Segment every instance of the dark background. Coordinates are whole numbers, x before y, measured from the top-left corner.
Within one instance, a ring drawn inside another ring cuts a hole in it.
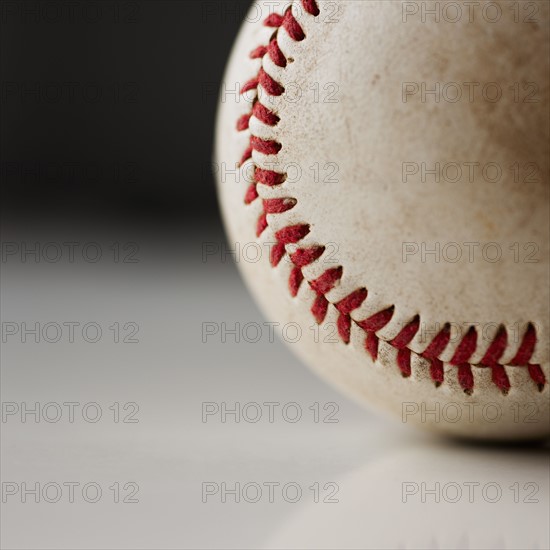
[[[24,223],[29,217],[42,223],[57,223],[62,219],[167,223],[183,223],[197,220],[219,220],[214,185],[211,173],[213,134],[218,89],[232,45],[251,0],[196,0],[70,1],[0,0],[0,165],[2,217],[11,224]]]

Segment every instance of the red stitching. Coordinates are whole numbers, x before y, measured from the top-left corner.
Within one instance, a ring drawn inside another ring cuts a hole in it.
[[[324,295],[334,288],[335,284],[341,279],[343,271],[343,267],[337,267],[326,270],[320,277],[310,283],[311,288],[318,294]]]
[[[289,288],[290,292],[293,297],[297,296],[299,289],[304,278],[301,268],[296,267],[292,269],[289,279]]]
[[[365,320],[357,322],[357,323],[364,331],[369,332],[376,332],[382,329],[391,319],[393,315],[394,310],[394,306],[393,306],[377,313]]]
[[[536,342],[536,333],[533,325],[529,323],[527,330],[523,337],[522,342],[515,357],[510,363],[512,365],[524,365],[528,363],[533,353]]]
[[[246,82],[243,86],[241,90],[241,94],[243,94],[251,90],[257,90],[259,80],[259,76]]]
[[[383,328],[392,318],[394,311],[394,306],[392,306],[375,314],[365,320],[356,322],[366,333],[365,346],[366,351],[370,354],[373,360],[376,360],[378,356],[378,347],[379,338],[375,333]]]
[[[278,241],[284,244],[294,244],[301,240],[308,234],[310,230],[309,225],[295,225],[293,226],[288,226],[278,231],[275,236]]]
[[[471,356],[475,351],[477,344],[477,333],[474,328],[475,327],[470,327],[466,334],[461,341],[457,347],[453,356],[449,362],[454,365],[459,365],[467,362]]]
[[[461,339],[449,363],[457,368],[457,379],[466,394],[472,394],[474,387],[473,366],[492,369],[492,382],[505,394],[510,390],[510,382],[504,365],[499,362],[508,345],[508,336],[504,326],[500,327],[479,364],[474,365],[469,362],[477,347],[477,333],[473,325]],[[394,313],[394,305],[390,306],[363,320],[352,319],[351,313],[362,305],[368,294],[367,289],[359,288],[333,304],[338,312],[337,327],[340,338],[346,344],[350,342],[353,323],[365,333],[364,348],[373,360],[377,360],[380,339],[377,333],[391,321]],[[288,253],[285,245],[298,243],[311,231],[308,224],[299,224],[282,228],[275,235],[276,242],[271,250],[270,263],[276,267],[287,253],[293,265],[288,281],[290,294],[296,297],[305,278],[302,269],[319,259],[326,249],[322,246],[315,245]],[[277,67],[285,68],[288,61],[279,47],[277,34],[282,26],[292,40],[301,41],[307,37],[289,7],[283,15],[274,13],[264,19],[264,25],[276,29],[268,44],[257,47],[250,54],[251,59],[262,59],[267,55]],[[537,341],[537,335],[533,324],[528,323],[516,355],[507,365],[527,368],[528,374],[541,392],[548,382],[540,365],[530,363]],[[339,266],[325,271],[308,285],[316,294],[310,311],[319,324],[325,320],[330,302],[325,296],[342,280],[343,268]],[[446,324],[421,353],[416,354],[430,362],[430,376],[436,387],[444,383],[444,363],[439,357],[447,347],[451,338],[450,325]],[[390,341],[384,342],[397,350],[396,363],[404,377],[411,376],[411,342],[417,334],[420,327],[420,318],[418,314]],[[257,184],[271,187],[282,185],[288,175],[271,170],[265,170],[255,166],[254,179],[247,191],[244,200],[247,205],[259,199]],[[263,209],[257,221],[256,232],[258,238],[269,225],[267,216],[280,214],[294,208],[297,199],[290,197],[262,200]],[[240,117],[237,123],[237,131],[247,131],[252,116],[265,125],[273,127],[279,123],[280,117],[264,105],[256,97],[250,112]],[[279,96],[285,93],[285,87],[273,78],[261,66],[256,77],[246,82],[240,93],[255,91],[257,96],[260,85],[269,96]],[[265,155],[278,155],[283,145],[275,140],[265,140],[252,135],[240,161],[241,165],[251,159],[253,150]],[[320,12],[317,0],[299,0],[307,15],[318,16]]]
[[[538,385],[539,391],[543,390],[546,383],[546,379],[544,374],[539,364],[530,364],[527,365],[529,373],[531,377]]]
[[[273,171],[269,170],[263,170],[259,168],[256,168],[254,176],[257,183],[261,183],[267,186],[274,186],[282,184],[286,179],[286,174]]]
[[[436,386],[437,387],[444,382],[444,371],[443,362],[438,357],[445,349],[450,340],[450,325],[446,324],[440,332],[436,336],[421,355],[430,361],[430,375]]]
[[[481,365],[486,366],[492,369],[492,380],[503,393],[508,393],[510,386],[510,381],[503,366],[497,362],[505,351],[507,344],[507,335],[505,327],[501,326],[481,361]]]
[[[286,11],[284,16],[282,25],[285,29],[291,38],[296,41],[301,41],[305,39],[305,34],[303,30],[299,24],[293,16],[290,6]]]
[[[286,57],[283,54],[279,47],[276,39],[272,40],[267,48],[267,52],[270,56],[270,57],[276,65],[283,68],[286,67],[287,63]]]
[[[440,332],[436,336],[424,351],[422,354],[422,356],[428,359],[435,359],[443,352],[447,345],[450,340],[450,325],[446,324]]]
[[[252,150],[253,150],[251,146],[250,146],[248,147],[247,147],[241,158],[239,165],[241,165],[245,163],[248,160],[252,158]]]
[[[252,114],[263,123],[270,126],[275,126],[280,120],[278,116],[274,113],[268,109],[262,104],[260,102],[256,102],[250,115],[244,115],[250,117]]]
[[[458,365],[458,372],[457,376],[459,383],[463,389],[466,394],[471,395],[473,392],[474,383],[472,370],[471,369],[471,365],[467,364]]]
[[[498,363],[499,360],[506,348],[507,344],[507,334],[504,326],[500,326],[498,331],[493,341],[490,345],[481,361],[481,364],[490,366]]]
[[[277,82],[261,68],[259,72],[258,81],[259,83],[269,95],[274,96],[280,96],[285,92],[285,88]]]
[[[251,114],[245,114],[238,120],[237,125],[237,130],[239,131],[243,131],[249,128],[249,121],[251,117]]]
[[[302,0],[302,3],[305,10],[310,14],[314,16],[318,16],[320,13],[319,7],[318,6],[316,0]]]
[[[258,199],[258,195],[255,182],[254,184],[253,182],[249,187],[246,193],[245,198],[245,204],[249,204],[253,202],[257,197]]]
[[[420,320],[418,314],[409,324],[405,326],[395,338],[389,342],[390,345],[398,349],[397,358],[397,363],[404,377],[409,377],[411,373],[410,354],[410,350],[406,347],[415,336],[420,326]]]
[[[253,150],[255,150],[266,155],[276,155],[280,150],[282,148],[281,144],[273,140],[264,140],[255,136],[251,136],[250,141]]]
[[[268,225],[267,221],[267,217],[265,213],[262,213],[257,221],[256,232],[258,238],[267,227]]]
[[[252,59],[263,58],[267,51],[267,47],[265,46],[259,46],[250,53],[249,56]]]
[[[297,201],[293,198],[284,198],[282,199],[269,199],[263,200],[263,204],[264,210],[267,214],[275,214],[282,213],[294,207]]]
[[[318,247],[312,247],[308,249],[298,249],[290,256],[291,260],[297,268],[301,268],[306,266],[310,264],[316,260],[322,255],[325,250],[325,247],[320,246]]]
[[[355,310],[363,303],[367,296],[367,290],[364,288],[360,288],[350,294],[335,305],[340,313],[337,322],[337,326],[339,334],[344,343],[349,344],[351,333],[351,326],[352,320],[350,315],[351,311]]]
[[[283,16],[279,14],[275,13],[268,15],[264,22],[264,25],[270,27],[279,27],[282,25],[283,21]]]

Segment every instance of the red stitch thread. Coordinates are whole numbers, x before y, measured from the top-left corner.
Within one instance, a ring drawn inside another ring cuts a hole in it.
[[[334,286],[336,282],[340,280],[343,271],[342,267],[337,267],[326,270],[320,277],[310,283],[310,286],[319,294],[323,295],[328,293]]]
[[[239,163],[239,166],[241,166],[248,160],[252,157],[252,148],[250,145],[245,151]]]
[[[256,168],[254,176],[257,183],[261,183],[268,186],[274,186],[282,184],[286,178],[286,174],[282,173],[278,173],[274,171],[268,170],[264,170]]]
[[[256,230],[256,234],[258,238],[268,226],[266,214],[262,213],[259,218],[257,223]]]
[[[342,277],[342,267],[337,267],[325,271],[322,275],[315,280],[309,283],[311,288],[317,293],[314,303],[311,310],[318,324],[323,322],[326,316],[329,302],[324,295],[332,289],[337,281]]]
[[[290,6],[286,11],[283,20],[283,26],[291,38],[296,41],[301,41],[305,39],[305,34],[302,28],[296,20],[293,15]]]
[[[285,90],[283,86],[277,82],[270,76],[261,68],[259,72],[258,82],[267,93],[272,96],[279,96],[283,94]]]
[[[310,230],[309,225],[299,224],[301,225],[288,226],[280,230],[276,234],[276,239],[286,244],[294,244],[301,240],[308,234]]]
[[[243,131],[249,128],[249,122],[251,115],[249,114],[245,114],[238,120],[237,125],[237,130],[239,131]]]
[[[369,332],[376,332],[382,329],[386,324],[390,322],[394,312],[394,305],[373,315],[367,319],[362,321],[359,321],[358,324],[364,331]]]
[[[245,204],[249,204],[253,202],[258,196],[257,188],[255,183],[252,183],[248,188],[248,189],[245,196]]]
[[[365,339],[365,348],[374,361],[378,358],[378,337],[372,332],[368,332]]]
[[[507,394],[510,388],[510,384],[509,379],[503,366],[499,364],[495,364],[491,366],[492,370],[492,380],[503,393]]]
[[[365,344],[365,348],[374,361],[378,356],[378,342],[379,340],[375,333],[386,325],[392,318],[394,311],[394,305],[373,315],[366,320],[358,321],[357,323],[366,333]]]
[[[429,360],[430,364],[430,368],[429,370],[431,378],[437,387],[444,382],[444,371],[443,362],[438,357],[445,349],[450,339],[450,325],[446,324],[440,332],[436,336],[424,351],[421,356]]]
[[[307,13],[314,16],[318,16],[320,13],[319,7],[318,6],[316,0],[302,0],[302,4]]]
[[[544,387],[546,383],[546,379],[544,374],[539,364],[529,364],[527,367],[531,378],[534,380],[538,387],[539,391],[543,391]]]
[[[339,313],[346,315],[350,313],[361,305],[367,297],[367,291],[364,287],[353,292],[336,304],[335,303],[336,308],[341,312]]]
[[[402,329],[398,334],[390,343],[393,346],[399,349],[403,348],[408,345],[415,335],[419,328],[420,322],[419,316],[417,314],[413,320]]]
[[[337,329],[341,339],[346,344],[348,344],[350,340],[351,330],[351,317],[348,315],[340,315],[337,319]]]
[[[316,260],[322,255],[326,248],[322,246],[317,246],[305,249],[299,249],[294,252],[291,256],[291,261],[299,268],[305,267],[310,264]]]
[[[398,366],[402,373],[403,377],[409,377],[411,374],[411,366],[410,359],[411,353],[410,349],[406,348],[401,348],[403,349],[398,349],[397,356],[397,362]]]
[[[265,19],[264,24],[265,26],[272,27],[280,27],[283,23],[283,16],[279,14],[275,13],[272,13]]]
[[[486,365],[491,366],[498,363],[499,360],[506,348],[507,344],[507,336],[506,329],[502,325],[497,332],[495,337],[487,350],[481,362],[482,365]]]
[[[274,113],[268,109],[262,104],[258,101],[256,101],[253,107],[252,114],[259,120],[263,123],[270,126],[275,126],[279,122],[280,118]]]
[[[352,321],[365,332],[365,350],[375,361],[378,357],[379,337],[375,334],[390,322],[394,312],[394,306],[378,312],[367,319],[356,321],[351,319],[350,313],[362,304],[367,295],[367,289],[358,289],[335,304],[339,314],[337,325],[340,337],[344,343],[349,343]],[[471,394],[474,386],[472,366],[468,361],[477,348],[477,332],[471,327],[458,345],[449,364],[456,366],[458,381],[466,393]],[[479,366],[491,368],[493,383],[505,393],[510,389],[510,383],[504,367],[499,361],[508,344],[506,329],[501,327],[487,350]],[[540,392],[548,382],[539,364],[529,364],[537,339],[534,326],[529,323],[515,357],[509,364],[527,368],[531,378],[537,385]],[[318,323],[322,323],[326,316],[329,303],[325,296],[342,277],[342,267],[326,270],[318,279],[309,283],[316,295],[311,311]],[[430,362],[430,376],[437,387],[444,381],[444,364],[438,357],[446,348],[450,340],[450,328],[447,323],[420,355]],[[411,351],[408,346],[418,331],[420,319],[417,314],[389,344],[397,349],[397,363],[404,377],[411,375]],[[293,266],[289,279],[289,288],[292,296],[296,296],[304,278],[302,268],[317,260],[325,250],[321,245],[299,249],[290,255]],[[271,252],[271,264],[276,267],[286,253],[285,244],[296,244],[310,232],[309,225],[302,224],[283,228],[275,234],[277,241]],[[264,20],[265,27],[284,28],[292,40],[301,41],[307,37],[289,7],[283,15],[272,14]],[[245,203],[249,204],[258,199],[257,184],[272,186],[283,184],[287,174],[256,168],[253,182],[246,192]],[[282,213],[296,206],[296,199],[290,198],[262,200],[263,210],[257,222],[256,232],[259,237],[268,226],[267,215]],[[249,130],[251,115],[267,126],[276,126],[280,120],[279,116],[256,99],[250,113],[242,116],[237,123],[237,131]],[[243,86],[241,93],[257,90],[260,85],[269,95],[280,96],[286,90],[260,67],[257,77],[250,80]],[[252,158],[253,151],[268,155],[277,155],[283,146],[275,140],[263,140],[251,134],[250,143],[240,160],[241,165]],[[287,60],[279,47],[276,34],[267,45],[256,48],[249,54],[252,59],[261,59],[267,54],[276,66],[286,68]],[[318,16],[320,11],[316,0],[300,0],[304,9],[309,15]]]
[[[467,362],[475,350],[477,343],[477,334],[473,326],[470,328],[459,344],[450,362],[452,364],[458,366],[458,381],[466,394],[471,395],[473,391],[474,381],[471,366]]]
[[[283,198],[281,199],[267,199],[263,200],[263,204],[264,210],[266,214],[275,214],[282,213],[291,209],[296,205],[296,199],[292,198]]]
[[[318,294],[315,299],[311,311],[318,324],[321,324],[324,320],[326,316],[328,305],[328,300],[322,294]]]
[[[264,57],[267,51],[267,47],[263,46],[260,46],[255,49],[249,54],[250,58],[255,59]]]
[[[434,383],[437,388],[444,382],[444,369],[443,362],[437,358],[433,358],[429,360],[430,362],[430,368],[429,370],[430,376]]]
[[[243,94],[251,90],[257,90],[259,81],[259,77],[256,77],[246,82],[243,86],[241,90],[241,94]]]
[[[281,144],[275,141],[271,140],[264,140],[255,136],[251,136],[250,141],[252,148],[257,151],[263,154],[268,155],[275,155],[281,150],[282,146]]]
[[[477,341],[477,334],[474,327],[470,327],[470,328],[457,347],[453,356],[449,363],[456,365],[459,365],[467,362],[476,349]]]
[[[289,288],[292,296],[295,297],[298,292],[304,277],[301,269],[297,267],[292,269],[291,274],[289,278]]]
[[[460,384],[466,394],[471,395],[473,391],[474,384],[473,375],[470,364],[462,364],[458,366],[458,373],[457,377]]]
[[[337,326],[340,336],[344,343],[348,344],[350,340],[351,326],[351,318],[349,314],[363,303],[367,296],[367,289],[362,288],[353,292],[336,304],[335,305],[338,310],[339,310],[340,314],[337,321]]]
[[[498,362],[505,350],[507,343],[507,335],[505,327],[501,326],[481,361],[481,366],[489,366],[492,370],[492,380],[503,393],[508,393],[510,386],[510,382],[504,367],[500,364]]]
[[[292,270],[289,279],[289,286],[292,297],[296,297],[304,277],[301,268],[312,263],[321,256],[325,249],[324,247],[312,247],[308,249],[299,249],[290,256],[291,260],[295,266]]]
[[[535,346],[536,342],[536,335],[534,327],[531,323],[529,323],[517,353],[513,360],[511,361],[511,365],[524,365],[528,364],[534,351]]]
[[[450,325],[446,323],[443,328],[432,341],[424,351],[421,355],[426,358],[433,359],[439,356],[443,352],[447,345],[450,339]]]
[[[272,247],[271,252],[271,264],[273,267],[277,266],[286,252],[284,242],[278,242]]]
[[[267,52],[274,63],[278,66],[283,68],[287,66],[287,61],[285,57],[279,47],[276,39],[273,39],[267,48]]]
[[[398,349],[397,358],[398,367],[399,367],[404,377],[409,377],[411,373],[410,354],[411,356],[410,350],[406,347],[414,337],[419,328],[420,322],[418,314],[410,323],[403,328],[400,332],[389,344]]]

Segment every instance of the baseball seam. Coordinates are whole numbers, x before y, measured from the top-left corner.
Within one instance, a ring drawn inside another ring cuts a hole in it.
[[[416,314],[392,340],[386,340],[377,334],[391,321],[394,311],[394,305],[363,320],[355,320],[350,315],[365,301],[368,292],[366,288],[356,289],[338,302],[328,301],[327,295],[343,277],[343,266],[326,269],[317,279],[307,282],[316,295],[310,311],[318,324],[324,322],[330,304],[338,311],[337,326],[339,337],[346,344],[350,343],[352,323],[365,332],[364,349],[376,361],[378,357],[379,343],[381,339],[396,350],[396,363],[403,377],[411,377],[411,354],[428,360],[430,377],[437,387],[445,382],[444,362],[439,358],[449,344],[451,335],[450,323],[446,323],[420,354],[408,347],[420,328],[420,314]],[[452,357],[448,363],[457,369],[458,382],[466,394],[471,395],[474,390],[473,368],[490,368],[492,372],[492,381],[505,396],[512,387],[504,366],[527,368],[530,378],[541,392],[548,382],[540,365],[530,363],[537,341],[537,334],[533,323],[528,323],[514,358],[505,365],[499,362],[508,345],[508,336],[505,326],[501,325],[480,362],[475,364],[468,362],[478,348],[478,334],[474,326],[470,327],[458,344]],[[320,245],[296,249],[292,252],[286,250],[288,245],[297,245],[310,231],[310,226],[307,222],[282,228],[274,233],[276,242],[271,251],[270,263],[275,268],[287,254],[293,266],[289,278],[289,291],[295,298],[305,278],[302,269],[314,262],[325,252],[325,247]],[[280,121],[279,116],[261,103],[258,91],[259,86],[268,96],[282,96],[285,92],[284,86],[271,77],[261,66],[256,76],[243,85],[241,93],[256,92],[251,111],[240,118],[237,123],[238,132],[249,130],[250,117],[254,117],[266,125],[273,127]],[[304,31],[294,16],[290,5],[283,14],[273,13],[264,20],[264,25],[275,29],[269,43],[258,47],[250,53],[250,58],[263,60],[267,55],[275,65],[282,68],[286,67],[288,62],[278,45],[278,31],[282,26],[290,38],[298,42],[306,38]],[[253,163],[253,180],[246,193],[244,201],[248,205],[259,200],[257,185],[273,187],[282,185],[288,174],[262,169]],[[262,200],[263,209],[256,225],[256,236],[260,236],[269,225],[267,215],[276,215],[294,208],[298,200],[292,197]],[[273,140],[265,140],[251,133],[249,143],[240,161],[241,165],[252,159],[253,151],[268,155],[277,155],[282,147],[280,142]],[[319,16],[320,10],[316,0],[299,0],[306,13],[314,17]]]

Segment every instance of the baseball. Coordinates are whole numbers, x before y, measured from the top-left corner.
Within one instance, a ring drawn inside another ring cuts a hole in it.
[[[284,2],[258,1],[251,7],[234,46],[222,84],[216,133],[215,172],[229,244],[240,249],[254,247],[255,254],[237,259],[243,277],[269,321],[276,323],[291,348],[318,374],[371,408],[393,414],[398,421],[461,437],[489,440],[536,439],[549,435],[549,123],[549,2],[449,2],[292,0]]]

